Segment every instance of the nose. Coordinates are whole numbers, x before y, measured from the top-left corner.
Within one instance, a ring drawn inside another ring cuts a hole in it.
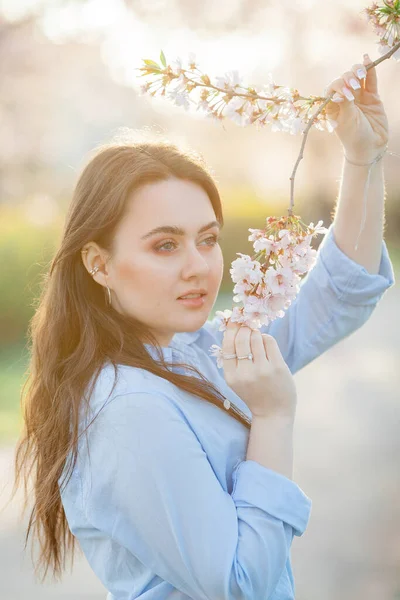
[[[189,248],[185,254],[185,260],[184,265],[182,269],[182,278],[187,279],[193,276],[201,277],[209,274],[210,268],[207,257],[194,245]]]

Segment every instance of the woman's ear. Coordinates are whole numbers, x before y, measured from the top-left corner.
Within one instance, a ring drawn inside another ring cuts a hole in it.
[[[89,275],[92,276],[95,281],[104,287],[108,286],[107,285],[106,277],[108,276],[107,263],[110,259],[106,252],[95,243],[93,242],[84,247],[85,252],[82,252],[82,261]]]

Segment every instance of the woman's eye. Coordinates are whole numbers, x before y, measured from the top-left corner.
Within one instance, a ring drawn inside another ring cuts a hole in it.
[[[222,238],[221,236],[213,235],[203,240],[203,242],[207,242],[206,246],[207,245],[213,246],[217,244]],[[168,241],[159,246],[155,247],[155,250],[158,251],[170,245],[175,245],[175,242],[171,241]]]

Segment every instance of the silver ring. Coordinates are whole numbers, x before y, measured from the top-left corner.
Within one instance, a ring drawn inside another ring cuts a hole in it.
[[[247,359],[251,360],[253,359],[253,355],[254,354],[250,353],[247,355],[238,357],[237,356],[238,360],[243,359]]]
[[[227,354],[223,353],[222,355],[224,359],[232,359],[237,357],[237,354]]]
[[[99,270],[99,266],[95,266],[94,268],[89,271],[89,272],[92,276]]]

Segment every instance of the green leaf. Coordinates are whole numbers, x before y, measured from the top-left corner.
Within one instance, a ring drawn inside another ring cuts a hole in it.
[[[145,64],[154,68],[158,70],[161,70],[161,67],[154,61],[147,59],[143,59],[143,60]]]
[[[166,65],[166,61],[165,56],[163,51],[161,49],[160,60],[164,67],[168,66]]]
[[[384,5],[387,7],[388,11],[387,15],[388,14],[394,14],[394,11],[398,11],[397,10],[399,7],[399,3],[397,0],[392,4],[394,5],[389,4],[386,0],[383,0]]]

